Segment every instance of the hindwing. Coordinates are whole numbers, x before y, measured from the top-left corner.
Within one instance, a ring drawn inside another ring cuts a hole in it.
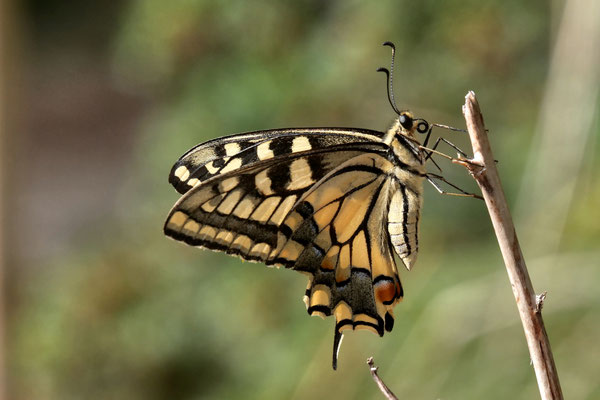
[[[304,300],[309,314],[323,317],[334,315],[336,319],[333,364],[336,368],[337,352],[343,330],[350,329],[368,329],[382,336],[385,330],[391,331],[393,324],[393,306],[401,299],[403,294],[394,259],[390,249],[388,236],[384,234],[387,221],[387,211],[391,197],[395,189],[395,182],[392,175],[393,165],[379,154],[361,154],[338,166],[310,188],[297,202],[280,225],[277,247],[271,251],[267,263],[281,264],[309,275],[309,281]]]

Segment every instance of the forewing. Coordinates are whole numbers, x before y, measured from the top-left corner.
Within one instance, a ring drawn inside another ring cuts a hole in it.
[[[214,176],[185,193],[173,208],[168,216],[164,229],[166,235],[189,244],[227,252],[252,261],[267,261],[271,252],[277,245],[281,223],[307,190],[340,164],[361,154],[381,154],[386,150],[379,142],[367,145],[361,144],[341,145],[341,148],[314,149],[269,159]]]
[[[172,167],[169,177],[169,182],[182,194],[194,187],[216,175],[227,173],[259,162],[315,149],[323,149],[364,142],[379,143],[383,134],[376,131],[352,128],[292,128],[287,129],[259,131],[234,135],[212,140],[199,145],[186,152]]]

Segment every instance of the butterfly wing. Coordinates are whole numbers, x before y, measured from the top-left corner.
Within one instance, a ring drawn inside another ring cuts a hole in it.
[[[379,154],[361,154],[343,163],[326,175],[302,195],[280,225],[277,247],[271,251],[267,263],[281,264],[309,275],[309,282],[304,299],[309,314],[323,317],[334,315],[336,319],[334,342],[333,365],[335,370],[342,331],[349,329],[367,329],[382,336],[385,330],[391,331],[393,324],[393,307],[402,297],[403,293],[386,231],[387,213],[391,199],[398,190],[398,184],[393,177],[393,164]]]
[[[252,261],[262,261],[269,265],[283,265],[307,274],[310,278],[305,300],[309,314],[323,316],[335,315],[334,367],[342,330],[350,329],[368,329],[380,335],[393,327],[392,308],[403,295],[385,227],[390,199],[397,187],[391,176],[392,163],[385,158],[387,147],[380,143],[360,142],[342,144],[290,153],[252,163],[246,166],[215,174],[185,193],[172,210],[165,225],[165,233],[172,238],[194,245],[227,252]]]
[[[186,192],[173,208],[168,216],[164,229],[166,235],[191,245],[222,251],[239,256],[244,259],[264,262],[268,260],[269,251],[276,247],[279,226],[303,192],[337,166],[349,159],[366,152],[377,154],[385,151],[385,147],[380,143],[356,143],[329,147],[325,149],[314,149],[279,156],[215,175]]]
[[[306,151],[363,142],[380,142],[383,133],[371,130],[351,128],[292,128],[288,129],[268,130],[233,135],[208,141],[193,148],[184,154],[173,166],[169,176],[169,182],[175,187],[177,191],[183,194],[192,188],[216,175],[225,173],[263,161]]]

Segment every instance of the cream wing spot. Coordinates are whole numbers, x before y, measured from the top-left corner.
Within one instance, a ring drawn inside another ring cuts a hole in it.
[[[323,249],[329,249],[332,245],[331,239],[331,235],[329,230],[329,226],[320,232],[315,239],[313,243]]]
[[[294,211],[293,211],[286,217],[285,221],[285,225],[286,225],[293,231],[295,231],[300,225],[304,220],[304,219],[298,212]]]
[[[278,226],[282,223],[284,219],[287,214],[291,209],[295,203],[297,196],[293,195],[285,198],[281,203],[277,209],[273,214],[270,219],[272,223]]]
[[[189,219],[185,224],[182,229],[186,234],[191,235],[195,235],[198,231],[200,228],[200,224],[199,224],[195,221],[191,219]]]
[[[254,245],[248,254],[249,256],[263,258],[261,259],[266,259],[271,249],[270,245],[266,243],[259,243]]]
[[[196,178],[193,178],[187,181],[187,185],[191,187],[194,187],[200,184],[201,183],[200,180]]]
[[[202,240],[213,240],[217,232],[217,230],[213,227],[206,225],[204,225],[200,230],[198,233],[198,238]]]
[[[287,242],[287,238],[281,233],[277,235],[277,244],[275,248],[273,249],[269,255],[269,259],[272,260],[278,255],[286,244]]]
[[[252,241],[248,236],[244,235],[238,235],[235,239],[231,245],[231,248],[238,249],[241,253],[245,254],[246,253],[250,250],[250,246],[252,245]]]
[[[262,201],[262,202],[251,215],[250,219],[260,222],[264,222],[268,221],[279,204],[281,200],[281,198],[277,196],[273,196],[275,197],[270,197]]]
[[[358,314],[353,317],[354,322],[363,322],[367,324],[357,324],[356,329],[359,330],[368,330],[376,334],[378,334],[377,330],[372,326],[378,326],[378,322],[376,319],[365,314]]]
[[[296,190],[305,188],[311,185],[315,182],[312,178],[312,171],[306,159],[300,158],[301,159],[294,160],[290,166],[290,182],[287,186],[287,190]]]
[[[291,151],[294,153],[310,150],[312,149],[312,147],[307,137],[305,136],[299,136],[295,138],[294,138],[292,142],[292,147]]]
[[[234,142],[235,143],[229,143],[225,144],[224,148],[225,148],[226,155],[231,157],[232,156],[240,152],[241,148],[239,144]]]
[[[219,170],[219,168],[214,166],[212,161],[210,162],[205,164],[205,166],[211,175],[212,174],[216,174]]]
[[[234,176],[226,179],[222,181],[219,185],[219,191],[222,192],[229,192],[239,184],[239,178]]]
[[[220,204],[221,200],[225,197],[226,193],[223,193],[207,201],[201,205],[201,209],[206,212],[209,213],[213,212],[218,205]]]
[[[222,214],[230,214],[234,208],[238,203],[242,195],[242,191],[238,189],[230,193],[221,203],[218,207],[217,211]]]
[[[189,177],[190,176],[190,172],[184,165],[180,166],[175,170],[174,175],[182,181],[186,181]]]
[[[268,196],[274,194],[274,192],[271,187],[272,183],[270,177],[269,179],[268,173],[269,169],[267,168],[255,175],[255,185],[259,192],[263,195]]]
[[[321,306],[330,307],[331,299],[331,290],[328,286],[319,284],[314,286],[310,298],[310,307],[317,307]],[[319,310],[314,310],[310,315],[317,315],[323,318],[327,316],[321,311]]]
[[[224,173],[232,171],[237,169],[241,167],[242,163],[242,159],[238,157],[239,158],[234,158],[230,160],[226,164],[221,171],[221,173]]]
[[[285,245],[279,254],[279,258],[282,258],[289,261],[296,261],[304,249],[304,246],[297,242],[293,240],[289,240]]]
[[[336,319],[336,322],[345,321],[351,321],[353,316],[352,309],[345,301],[341,301],[334,307],[334,315]],[[348,329],[353,330],[353,326],[350,324],[345,324],[340,327],[340,332]]]
[[[171,215],[167,224],[167,227],[174,230],[181,229],[189,217],[184,213],[180,211],[177,211]]]
[[[274,157],[274,153],[273,152],[270,148],[271,141],[267,141],[262,143],[257,146],[257,155],[259,159],[260,160],[264,160],[269,159]]]
[[[334,270],[338,263],[339,254],[339,250],[340,250],[338,246],[332,246],[326,254],[321,264],[321,267],[326,270]]]
[[[233,211],[233,215],[241,219],[247,219],[251,215],[254,210],[256,206],[257,199],[250,197],[245,197],[237,206]]]
[[[232,241],[233,240],[235,235],[231,232],[227,230],[220,230],[216,235],[214,240],[222,245],[228,246]]]
[[[314,279],[310,274],[309,276],[309,281],[308,281],[306,289],[306,293],[309,293],[310,293],[312,285]],[[310,304],[310,299],[308,295],[306,294],[303,297],[303,301],[305,304],[306,308],[308,308]]]

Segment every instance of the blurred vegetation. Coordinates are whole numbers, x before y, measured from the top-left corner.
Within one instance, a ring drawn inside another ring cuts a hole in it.
[[[180,245],[162,237],[163,219],[178,196],[166,181],[171,164],[186,150],[201,141],[231,133],[287,126],[351,126],[384,130],[394,116],[385,96],[385,76],[374,70],[389,63],[389,49],[380,46],[386,39],[396,43],[396,95],[399,105],[430,121],[463,127],[460,107],[467,89],[478,93],[509,199],[527,201],[527,193],[518,191],[526,161],[537,149],[530,146],[544,92],[555,31],[563,5],[557,2],[489,1],[287,1],[133,0],[112,6],[105,27],[89,35],[107,38],[95,47],[96,59],[110,67],[114,86],[150,99],[148,108],[136,131],[134,156],[126,166],[112,215],[93,226],[74,231],[68,248],[33,271],[20,272],[17,309],[12,311],[10,374],[15,398],[29,399],[382,398],[369,376],[365,359],[373,355],[384,379],[401,398],[536,399],[537,388],[508,280],[483,206],[475,201],[444,197],[427,186],[421,233],[421,255],[414,272],[400,271],[406,293],[404,302],[396,307],[396,327],[382,339],[364,331],[345,335],[337,373],[331,370],[332,321],[308,317],[301,299],[306,283],[303,276]],[[549,291],[544,314],[566,398],[600,399],[599,365],[600,301],[598,294],[600,247],[600,185],[597,123],[578,180],[578,195],[568,211],[569,217],[559,249],[551,249],[552,257],[528,253],[528,237],[521,237],[536,289]],[[89,14],[69,16],[72,36],[105,22]],[[462,187],[476,189],[462,169],[445,165],[443,172]],[[33,21],[52,18],[51,8],[30,8]],[[53,38],[60,44],[60,26],[46,21]],[[439,131],[467,150],[466,138]],[[63,7],[56,14],[75,13]]]

